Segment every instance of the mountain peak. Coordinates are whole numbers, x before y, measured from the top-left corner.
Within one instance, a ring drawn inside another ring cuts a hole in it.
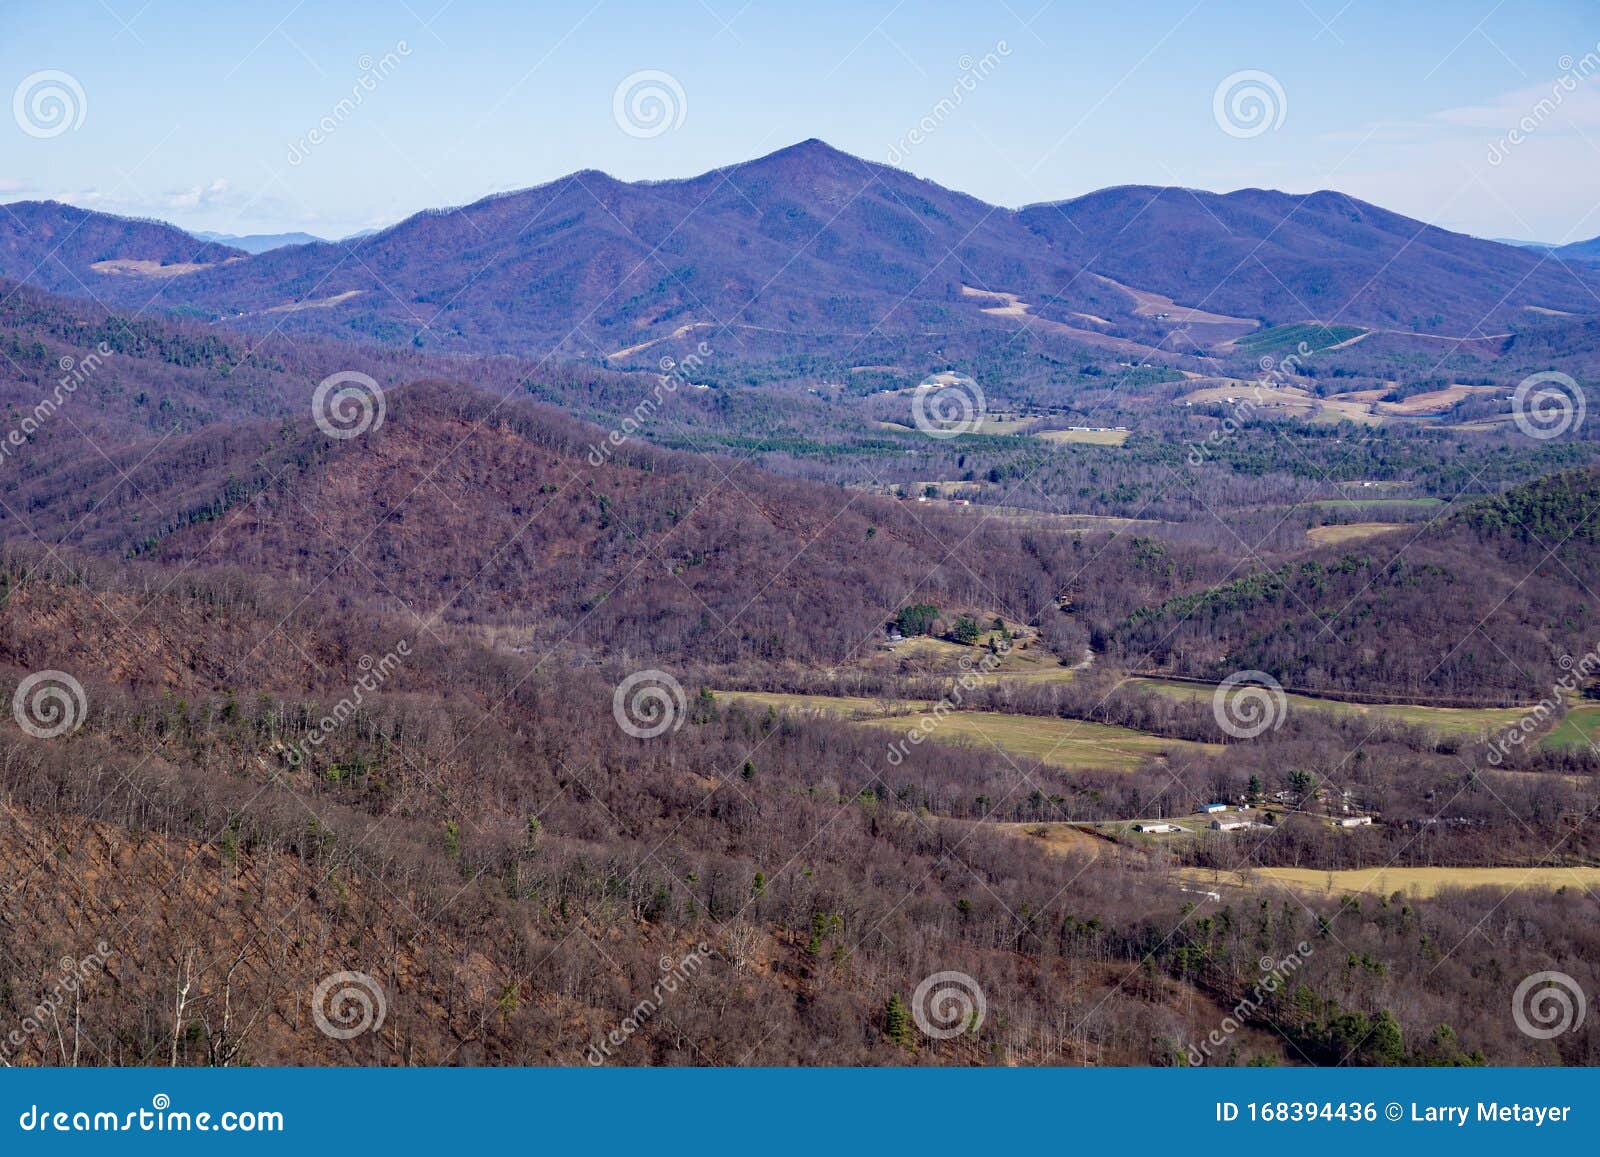
[[[785,167],[802,168],[809,171],[836,171],[841,168],[864,169],[872,163],[835,147],[820,139],[813,137],[797,142],[756,158],[727,167],[720,171]]]

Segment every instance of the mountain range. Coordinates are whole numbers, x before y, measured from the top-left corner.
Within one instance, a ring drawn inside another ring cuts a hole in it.
[[[258,254],[279,248],[297,245],[322,243],[325,239],[308,233],[296,231],[283,233],[239,235],[202,231],[194,234],[198,239],[240,249],[251,254]]]
[[[593,170],[452,209],[422,212],[374,235],[251,251],[258,239],[206,240],[159,222],[116,218],[51,202],[14,203],[0,220],[0,275],[63,293],[90,294],[113,306],[171,310],[248,330],[322,334],[459,351],[587,357],[622,364],[660,343],[714,335],[723,345],[758,339],[764,350],[805,350],[845,358],[877,334],[931,341],[1009,339],[1023,326],[1042,341],[1140,354],[1222,344],[1254,328],[1309,321],[1454,337],[1494,337],[1538,317],[1600,314],[1600,271],[1567,258],[1446,231],[1332,191],[1300,195],[1256,189],[1220,194],[1178,188],[1118,187],[1051,204],[1008,210],[810,140],[757,159],[681,180],[625,183]]]

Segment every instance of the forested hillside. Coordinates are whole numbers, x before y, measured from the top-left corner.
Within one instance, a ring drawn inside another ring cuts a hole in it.
[[[1355,694],[1385,692],[1426,701],[1519,702],[1537,698],[1600,641],[1592,588],[1600,584],[1600,556],[1594,549],[1600,521],[1600,471],[1592,469],[1559,473],[1476,503],[1438,523],[1390,536],[1357,550],[1327,552],[1134,611],[1110,633],[1114,653],[1139,665],[1147,660],[1184,675],[1219,678],[1240,668],[1270,671],[1288,685]]]

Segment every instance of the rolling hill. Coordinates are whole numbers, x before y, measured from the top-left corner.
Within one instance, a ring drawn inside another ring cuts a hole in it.
[[[0,206],[0,276],[56,292],[98,296],[143,306],[166,278],[204,266],[242,259],[245,252],[199,239],[160,221],[111,216],[52,201],[21,202]]]
[[[293,245],[324,243],[325,239],[305,232],[293,232],[269,234],[254,234],[238,235],[203,231],[195,234],[201,240],[228,246],[252,254],[257,254]]]
[[[1557,247],[1554,251],[1555,255],[1565,260],[1588,262],[1600,262],[1600,236],[1584,241],[1577,242]]]
[[[525,645],[718,662],[848,661],[870,655],[888,617],[914,601],[1038,619],[1058,631],[1068,629],[1054,609],[1057,561],[998,523],[977,528],[857,491],[781,478],[744,465],[626,444],[611,454],[597,454],[605,432],[543,407],[496,397],[457,383],[430,382],[386,392],[383,423],[351,441],[330,440],[308,415],[266,422],[226,424],[95,455],[59,458],[11,483],[0,506],[0,536],[189,567],[231,565],[292,580],[306,592],[360,591],[360,600],[419,619],[491,624],[509,630]]]
[[[1171,599],[1133,613],[1111,630],[1111,653],[1135,667],[1150,664],[1179,675],[1217,679],[1241,670],[1264,670],[1288,686],[1360,696],[1383,692],[1418,701],[1527,703],[1541,698],[1595,645],[1596,617],[1592,589],[1600,584],[1600,468],[1556,473],[1468,506],[1436,523],[1369,540],[1358,548],[1328,549],[1303,560]]]
[[[1526,306],[1594,314],[1597,279],[1546,260],[1539,253],[1443,230],[1333,191],[1321,191],[1302,196],[1255,188],[1224,194],[1176,188],[1123,185],[1064,202],[1026,207],[1019,216],[1066,259],[1095,273],[1205,309],[1281,322],[1306,319],[1456,336],[1489,336],[1527,318]]]

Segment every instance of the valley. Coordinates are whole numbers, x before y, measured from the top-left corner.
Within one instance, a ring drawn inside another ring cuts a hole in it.
[[[1263,960],[1313,945],[1295,984],[1242,1027],[1234,1064],[1596,1064],[1591,1036],[1535,1040],[1505,1023],[1506,981],[1560,964],[1594,983],[1600,800],[1600,428],[1588,408],[1600,357],[1600,274],[1408,218],[1341,193],[1120,187],[1007,209],[811,139],[695,175],[627,182],[589,169],[348,237],[243,247],[46,200],[9,202],[0,216],[0,663],[19,726],[0,732],[3,939],[14,1006],[80,941],[115,944],[115,982],[87,986],[59,1038],[28,1037],[15,1062],[56,1065],[65,1039],[92,1064],[575,1065],[637,1006],[666,959],[704,951],[707,971],[606,1061],[654,1065],[1169,1064],[1233,1007]],[[389,1027],[348,1041],[304,1030],[304,997],[323,977],[357,967],[383,980]],[[899,1012],[920,979],[951,969],[979,979],[995,1021],[951,1039],[910,1036]]]

